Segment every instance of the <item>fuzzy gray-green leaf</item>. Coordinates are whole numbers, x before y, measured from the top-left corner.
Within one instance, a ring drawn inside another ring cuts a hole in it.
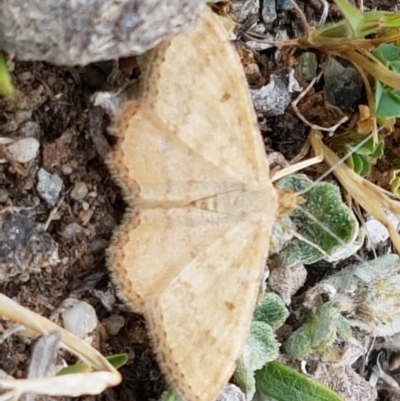
[[[256,308],[254,314],[254,320],[264,322],[270,325],[273,330],[277,330],[286,320],[289,315],[289,313],[285,305],[280,296],[272,292],[268,292],[263,295]]]
[[[280,261],[286,266],[291,266],[297,263],[311,264],[341,249],[354,242],[359,232],[357,220],[349,208],[343,203],[339,187],[331,183],[323,182],[315,184],[304,175],[298,174],[281,179],[278,184],[279,188],[292,190],[301,193],[306,202],[295,208],[289,215],[297,228],[297,238],[292,239],[279,254]],[[326,254],[319,251],[323,250]]]
[[[253,321],[251,327],[250,334],[244,348],[243,353],[234,376],[235,381],[246,394],[246,399],[251,399],[255,391],[255,387],[254,372],[260,369],[268,362],[277,358],[279,354],[279,347],[280,345],[276,339],[273,329],[266,323],[258,321]]]
[[[285,345],[285,349],[287,353],[291,358],[299,360],[303,358],[307,355],[312,351],[311,342],[312,337],[311,336],[311,323],[305,323],[299,328],[291,334],[287,341]]]

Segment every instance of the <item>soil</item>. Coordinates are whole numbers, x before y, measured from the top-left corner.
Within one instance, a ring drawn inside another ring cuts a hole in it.
[[[90,398],[125,401],[145,401],[157,399],[166,388],[148,341],[145,323],[142,317],[131,312],[117,299],[111,311],[103,299],[112,296],[114,290],[105,265],[105,250],[115,227],[120,223],[125,207],[120,191],[107,170],[104,159],[114,140],[107,132],[110,122],[105,113],[91,104],[90,96],[97,91],[118,89],[126,80],[137,78],[139,72],[134,62],[118,72],[115,79],[110,81],[114,63],[98,63],[82,68],[62,68],[43,63],[18,62],[13,60],[12,81],[20,94],[18,100],[12,105],[4,101],[0,101],[0,136],[10,138],[33,136],[40,141],[39,156],[24,165],[12,160],[0,165],[0,222],[4,233],[17,233],[14,240],[7,235],[0,235],[0,266],[7,274],[0,283],[0,291],[37,313],[49,318],[69,298],[85,300],[95,308],[99,321],[93,340],[94,345],[105,355],[126,352],[129,356],[129,363],[121,369],[124,379],[121,385],[99,396]],[[264,132],[268,148],[282,152],[289,160],[297,155],[309,129],[289,111],[284,115],[267,119],[266,125],[280,128],[273,132],[267,128]],[[17,335],[13,335],[0,345],[0,367],[16,378],[25,376],[31,350],[31,342]],[[39,167],[62,179],[62,189],[54,205],[50,205],[37,191]],[[289,26],[290,34],[298,34],[300,25],[297,16],[291,12],[280,14],[273,27]],[[125,326],[115,335],[109,335],[104,320],[115,314],[125,318]],[[321,8],[318,2],[310,1],[298,3],[304,8],[309,21],[319,21]],[[365,0],[365,6],[388,10],[398,7],[400,2],[391,0]],[[88,192],[84,199],[74,199],[71,192],[77,182],[84,183]],[[52,261],[54,251],[58,252],[59,264]],[[265,50],[262,57],[267,58],[273,53]],[[9,327],[9,322],[3,322],[3,328]],[[337,18],[334,9],[330,17]],[[29,249],[31,253],[22,250]]]

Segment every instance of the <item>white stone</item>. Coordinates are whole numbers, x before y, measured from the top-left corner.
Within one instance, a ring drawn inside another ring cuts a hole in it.
[[[88,333],[92,332],[96,328],[98,321],[96,313],[94,308],[89,304],[83,301],[76,301],[72,307],[66,311],[61,314],[64,324],[64,328],[69,331],[76,335],[80,338],[86,337]]]
[[[37,156],[39,149],[40,145],[38,140],[32,137],[28,137],[19,140],[8,146],[9,151],[17,162],[22,163],[26,163],[32,160]]]

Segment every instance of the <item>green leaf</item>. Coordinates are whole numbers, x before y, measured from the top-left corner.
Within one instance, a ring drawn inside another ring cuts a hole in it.
[[[291,358],[299,360],[303,359],[306,356],[312,351],[311,343],[312,335],[311,336],[312,327],[311,323],[305,323],[299,328],[291,334],[287,341],[285,345],[285,349],[287,353]]]
[[[275,338],[275,334],[272,328],[267,324],[262,322],[254,321],[251,323],[250,335],[244,349],[243,357],[249,367],[254,371],[259,369],[268,362],[277,358],[279,354],[279,343]]]
[[[395,195],[400,196],[400,177],[398,176],[392,180],[391,185],[391,190]]]
[[[357,325],[361,322],[361,326],[364,330],[368,327],[373,332],[383,328],[400,317],[398,300],[400,296],[399,256],[395,254],[386,254],[360,264],[350,265],[326,279],[322,280],[322,285],[330,285],[350,299],[357,300],[357,306],[352,313],[346,318],[351,322],[352,326]],[[340,319],[337,323],[337,330],[342,330]]]
[[[106,358],[111,365],[115,368],[118,369],[126,364],[128,360],[128,354],[124,353],[120,354],[117,354],[111,355],[107,357]]]
[[[370,157],[374,159],[378,159],[382,157],[384,153],[384,145],[382,140],[380,140],[380,141],[376,147],[373,153],[370,154]]]
[[[254,372],[260,369],[268,362],[277,358],[279,354],[279,347],[280,345],[275,338],[274,330],[266,323],[257,321],[253,321],[252,323],[249,337],[245,345],[242,356],[239,361],[234,377],[235,381],[246,395],[246,399],[252,399],[255,392],[255,387]]]
[[[349,158],[350,161],[351,159],[351,163],[355,172],[360,175],[361,170],[362,172],[363,166],[363,157],[357,154],[352,154]]]
[[[359,173],[360,176],[364,177],[370,173],[371,169],[371,165],[367,158],[361,155],[362,167]]]
[[[173,390],[169,389],[163,393],[160,398],[160,401],[182,401],[180,397],[175,394]]]
[[[375,146],[374,142],[374,138],[371,138],[360,147],[358,147],[355,153],[358,153],[359,155],[363,155],[367,156],[374,152]]]
[[[311,43],[318,44],[322,44],[331,42],[335,40],[340,39],[351,37],[352,33],[351,28],[347,21],[343,20],[338,23],[330,25],[326,27],[319,29],[315,30],[312,34]]]
[[[302,197],[307,201],[288,214],[297,229],[297,237],[291,240],[277,255],[279,262],[288,267],[292,266],[297,263],[311,264],[343,249],[354,242],[357,237],[359,230],[358,223],[354,215],[348,207],[343,203],[339,187],[333,183],[321,182],[315,185],[306,175],[297,174],[281,179],[276,185],[282,189],[289,189],[295,192],[303,192]],[[320,251],[321,248],[325,254]]]
[[[352,156],[354,155],[349,156],[346,160],[346,163],[349,167],[350,168],[354,171],[355,171],[355,162],[353,157]]]
[[[335,0],[335,2],[338,7],[341,11],[345,18],[348,22],[352,29],[353,33],[353,37],[356,38],[360,22],[361,22],[363,18],[363,14],[357,8],[353,6],[346,0]]]
[[[59,376],[69,374],[84,373],[88,373],[92,371],[91,366],[83,362],[78,362],[78,363],[71,365],[61,369],[55,376]],[[117,369],[121,367],[127,363],[128,359],[128,355],[124,353],[120,354],[117,354],[106,357],[108,361],[113,367]]]
[[[253,320],[258,321],[264,322],[271,326],[273,330],[277,330],[286,320],[289,315],[289,313],[285,305],[280,296],[272,292],[268,292],[263,294],[262,298],[260,299],[256,308],[254,314]]]
[[[380,12],[384,17],[384,27],[387,28],[396,28],[400,27],[400,14],[397,12],[386,12],[382,11]]]
[[[400,117],[400,91],[393,89],[388,89],[385,87],[381,88],[377,87],[377,91],[379,92],[379,102],[376,103],[376,107],[375,114],[377,118],[396,118]]]
[[[345,330],[340,314],[341,307],[339,302],[330,301],[320,305],[311,316],[309,321],[304,324],[294,332],[291,335],[287,341],[285,347],[286,351],[292,358],[300,360],[313,351],[322,352],[332,345],[336,338],[337,331],[339,323],[341,329]]]
[[[11,78],[8,71],[7,65],[3,57],[0,56],[0,95],[7,97],[11,97],[14,93],[14,89]]]
[[[350,150],[353,152],[346,160],[346,164],[359,175],[364,176],[370,173],[371,168],[371,164],[383,155],[383,141],[381,136],[379,136],[377,141],[372,138],[360,146],[360,144],[365,138],[365,136],[353,131],[349,131],[342,134],[336,135],[332,143],[332,147],[341,154],[348,154]]]
[[[315,381],[310,379],[296,371],[278,362],[274,361],[264,366],[265,367],[256,373],[256,386],[259,391],[265,395],[272,397],[279,401],[344,401],[341,397],[331,390]]]
[[[64,368],[57,372],[56,376],[60,376],[69,374],[86,373],[90,373],[92,370],[91,366],[85,363],[81,362],[73,365],[70,365]]]
[[[371,166],[367,158],[362,155],[355,153],[354,153],[347,159],[347,163],[355,172],[361,176],[365,176],[366,175],[370,172],[371,168]]]
[[[371,52],[380,61],[386,66],[390,66],[391,62],[399,60],[400,51],[399,47],[393,44],[381,44]]]
[[[352,337],[352,331],[350,323],[341,315],[340,315],[337,320],[336,327],[337,327],[337,331],[340,337],[345,341],[349,341]]]
[[[375,79],[375,89],[374,87],[375,93],[375,116],[377,113],[377,109],[381,99],[383,95],[383,90],[384,86],[383,85],[379,80]]]
[[[339,302],[332,301],[323,304],[318,307],[312,320],[310,333],[311,335],[311,347],[318,350],[323,350],[332,344],[336,336],[337,321],[340,315],[340,311],[341,307]]]

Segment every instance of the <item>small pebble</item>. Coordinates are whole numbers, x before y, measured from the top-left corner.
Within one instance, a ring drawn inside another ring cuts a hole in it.
[[[299,64],[300,73],[303,79],[307,81],[311,81],[313,79],[317,76],[318,62],[316,55],[312,52],[304,52],[299,58],[300,63]]]
[[[30,71],[26,71],[19,74],[18,73],[18,77],[19,81],[24,82],[31,80],[34,78],[32,73]]]
[[[271,24],[277,17],[276,5],[275,0],[263,0],[262,9],[262,18],[265,24]]]
[[[375,219],[371,218],[372,219],[367,220],[363,229],[366,233],[367,243],[367,249],[369,250],[373,249],[377,245],[389,239],[390,235],[388,229],[381,223]],[[396,231],[398,231],[400,227],[400,222],[397,217],[385,209],[383,211],[390,222],[394,226]]]
[[[81,201],[82,200],[86,197],[88,193],[88,189],[87,185],[83,182],[79,181],[80,182],[76,182],[70,194],[71,198],[77,201]]]
[[[103,319],[102,323],[103,322],[106,328],[108,333],[113,336],[118,334],[121,329],[124,326],[125,322],[125,318],[119,315],[111,315],[110,317]]]
[[[19,110],[15,112],[15,121],[19,124],[20,124],[29,120],[31,120],[32,116],[32,110]]]
[[[7,199],[8,201],[9,194],[7,190],[3,188],[0,188],[0,203],[6,203]]]
[[[66,175],[70,175],[73,171],[72,166],[68,164],[66,164],[61,167],[61,169],[63,174]]]
[[[60,220],[62,216],[59,212],[54,212],[56,213],[52,213],[51,219],[52,221],[56,221]]]
[[[64,328],[69,331],[76,335],[80,338],[84,338],[87,334],[91,332],[96,328],[98,321],[96,313],[94,308],[89,304],[83,301],[76,301],[72,308],[62,313],[62,316],[64,324]]]
[[[233,384],[228,384],[222,391],[219,395],[217,399],[217,401],[242,401],[246,399],[245,395],[240,388]]]
[[[47,202],[52,206],[56,204],[59,196],[62,189],[63,183],[62,179],[56,174],[51,174],[44,169],[40,168],[37,175],[38,183],[36,188],[39,196]]]
[[[22,163],[26,163],[32,160],[37,156],[39,149],[40,145],[38,140],[32,137],[28,137],[19,140],[16,142],[8,146],[9,151],[17,162]]]
[[[277,0],[276,3],[276,7],[278,11],[289,11],[294,9],[294,7],[291,1],[289,0]]]
[[[367,239],[367,249],[371,249],[380,243],[382,243],[389,238],[389,232],[383,224],[378,221],[374,219],[371,219],[365,223],[365,228],[368,234]]]
[[[95,238],[90,244],[89,248],[92,253],[97,254],[105,250],[109,243],[110,242],[106,240],[101,238]]]
[[[344,111],[352,111],[360,101],[363,86],[361,78],[356,69],[350,66],[349,67],[345,67],[331,56],[324,66],[324,80],[325,82],[324,89],[328,102]]]
[[[97,193],[96,191],[92,191],[88,193],[88,197],[92,198],[96,198],[98,194]]]
[[[84,230],[84,228],[80,225],[77,223],[74,222],[69,224],[63,229],[61,236],[62,235],[63,238],[68,239],[75,239],[77,235],[82,233]]]
[[[105,215],[102,221],[103,221],[103,224],[109,228],[111,232],[117,225],[117,224],[114,218],[111,214],[110,215],[109,213]]]
[[[10,120],[6,125],[3,130],[3,132],[4,134],[14,132],[18,129],[19,125],[15,120]]]
[[[41,128],[39,124],[36,122],[29,120],[21,125],[19,128],[19,132],[26,138],[31,137],[36,138],[40,137],[41,132]]]

